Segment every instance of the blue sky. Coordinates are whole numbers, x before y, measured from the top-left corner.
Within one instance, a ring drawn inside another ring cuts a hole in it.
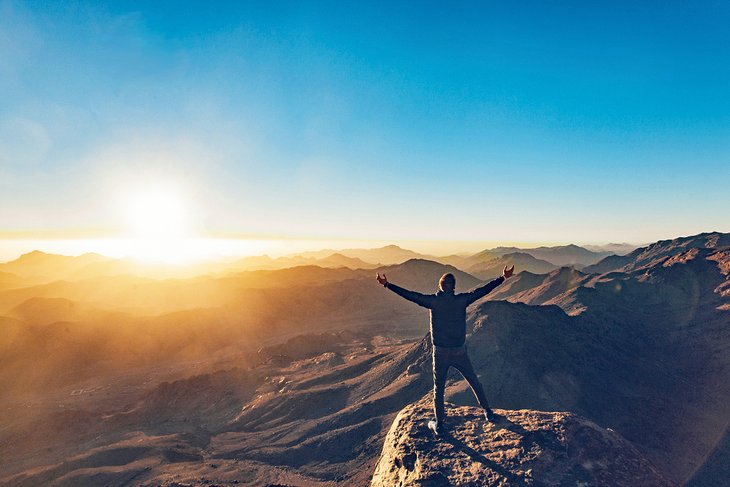
[[[545,243],[630,241],[638,243],[713,230],[730,231],[730,4],[723,2],[527,2],[518,6],[508,2],[218,2],[0,2],[0,231],[7,235],[108,235],[124,231],[114,210],[114,195],[136,185],[168,184],[183,189],[190,220],[197,234],[392,241],[427,240]]]

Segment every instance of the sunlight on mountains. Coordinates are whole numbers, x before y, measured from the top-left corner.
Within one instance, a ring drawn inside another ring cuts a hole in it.
[[[395,245],[312,250],[275,256],[259,253],[313,243],[254,240],[181,239],[172,252],[188,253],[247,251],[231,258],[184,264],[152,263],[94,253],[64,255],[32,250],[0,266],[0,485],[58,485],[57,479],[73,478],[64,485],[167,485],[173,468],[177,485],[277,485],[291,458],[297,458],[296,478],[326,478],[329,483],[286,484],[367,486],[393,419],[406,405],[432,396],[428,314],[380,285],[373,276],[385,273],[392,282],[419,293],[433,293],[445,271],[454,274],[459,293],[500,275],[507,263],[519,272],[467,311],[470,353],[494,403],[504,410],[539,408],[552,419],[554,412],[580,410],[586,419],[601,422],[600,436],[638,438],[628,453],[644,455],[671,480],[687,478],[699,468],[725,468],[725,423],[728,416],[728,306],[730,299],[730,235],[715,232],[653,243],[621,255],[605,249],[589,250],[576,245],[531,248],[495,247],[468,254],[429,255]],[[65,241],[66,248],[130,249],[132,241]],[[449,384],[446,400],[461,404],[472,396],[462,381]],[[490,433],[480,425],[457,430]]]

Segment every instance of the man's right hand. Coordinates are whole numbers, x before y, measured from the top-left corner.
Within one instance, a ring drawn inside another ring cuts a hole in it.
[[[506,265],[505,266],[503,272],[503,276],[505,279],[505,280],[509,278],[513,275],[514,271],[514,265],[510,268],[508,269]]]
[[[382,285],[385,286],[389,283],[388,282],[387,278],[384,273],[382,276],[378,273],[377,272],[376,276],[377,281]]]

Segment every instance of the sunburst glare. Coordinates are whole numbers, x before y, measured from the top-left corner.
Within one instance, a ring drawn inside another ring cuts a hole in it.
[[[186,261],[201,257],[199,246],[190,244],[193,238],[189,202],[180,188],[170,184],[156,183],[143,183],[126,189],[118,194],[117,207],[124,229],[124,237],[120,243],[126,255],[140,260],[174,262]]]

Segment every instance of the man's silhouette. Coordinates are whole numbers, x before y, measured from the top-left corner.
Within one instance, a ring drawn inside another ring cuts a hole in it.
[[[494,420],[494,414],[489,405],[480,382],[473,368],[465,347],[466,325],[466,307],[485,296],[507,279],[513,275],[514,266],[509,269],[505,266],[503,275],[486,284],[466,293],[455,294],[455,276],[450,273],[444,274],[439,281],[439,291],[435,294],[423,294],[405,289],[389,282],[386,276],[378,273],[376,277],[380,284],[404,298],[430,310],[430,330],[433,353],[434,408],[436,420],[428,423],[429,428],[437,434],[441,434],[445,430],[444,419],[444,391],[448,369],[454,366],[468,382],[480,405],[485,411],[485,417],[490,422]]]

